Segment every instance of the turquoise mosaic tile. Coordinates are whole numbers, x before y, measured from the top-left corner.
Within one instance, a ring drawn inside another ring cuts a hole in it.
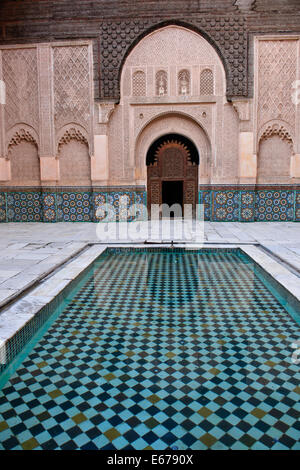
[[[6,193],[6,201],[7,207],[6,222],[42,222],[41,199],[40,191],[15,191],[13,192]]]
[[[74,190],[55,188],[51,190],[37,190],[15,191],[15,190],[0,192],[0,222],[24,222],[28,221],[61,222],[78,222],[89,221],[98,222],[104,220],[108,221],[119,220],[121,199],[125,197],[129,206],[133,204],[139,205],[140,220],[147,220],[147,191],[133,190],[122,191],[118,190],[101,191],[93,190]],[[198,203],[204,206],[204,220],[209,221],[231,222],[235,221],[246,222],[260,221],[264,222],[275,221],[300,221],[300,190],[291,189],[278,190],[272,189],[255,190],[251,189],[221,189],[216,190],[210,189],[200,189]],[[105,208],[105,204],[110,204],[113,209],[108,214]],[[128,217],[128,221],[134,220],[134,214],[130,213]],[[123,209],[123,217],[127,216]]]
[[[109,250],[97,260],[78,286],[68,297],[62,309],[45,331],[36,338],[0,393],[0,449],[24,449],[52,450],[56,449],[117,450],[147,449],[168,450],[237,449],[300,450],[299,403],[299,367],[291,361],[291,341],[299,337],[299,326],[270,291],[257,273],[255,264],[238,250],[171,251],[119,250]]]
[[[199,193],[199,204],[204,205],[204,220],[206,221],[210,221],[211,219],[211,204],[212,192],[209,190],[200,190]]]
[[[92,201],[92,193],[87,191],[66,191],[57,193],[57,222],[88,222],[93,220]]]
[[[130,219],[128,212],[129,207],[135,203],[134,193],[125,191],[124,192],[120,191],[116,192],[112,191],[108,193],[106,198],[107,204],[111,205],[114,209],[108,217],[107,221],[119,220],[121,219],[124,221]]]
[[[0,192],[0,222],[5,222],[6,220],[6,196],[4,192]]]
[[[239,216],[239,221],[244,222],[253,222],[255,219],[255,191],[251,190],[242,190],[239,195],[240,199]]]
[[[295,191],[295,221],[299,221],[300,223],[300,191]]]
[[[135,215],[136,217],[135,219],[143,220],[147,220],[147,192],[145,191],[138,191],[134,193],[135,199],[135,201],[137,212]]]
[[[109,192],[96,192],[93,194],[94,212],[94,221],[102,221],[105,217],[105,221],[113,221],[115,217],[117,221],[120,219],[120,214],[126,220],[130,221],[135,220],[138,215],[140,220],[147,220],[147,216],[146,205],[147,205],[146,192],[142,191],[131,192],[129,191],[113,191]],[[131,205],[136,205],[137,213],[135,216],[134,212],[129,210]],[[106,204],[110,205],[114,208],[108,214],[107,211],[109,208],[105,206]],[[119,209],[123,207],[122,214]]]
[[[43,218],[43,222],[56,222],[57,220],[57,197],[56,192],[44,192],[46,193],[42,193],[42,202]]]
[[[292,221],[295,219],[294,214],[294,202],[295,192],[291,190],[277,191],[272,190],[268,191],[256,191],[256,206],[255,221]]]
[[[94,221],[97,222],[102,221],[106,216],[106,207],[105,209],[106,201],[106,193],[104,192],[94,192],[93,195],[93,199],[94,217]]]
[[[229,221],[233,222],[239,220],[239,191],[224,190],[220,191],[212,191],[212,198],[211,202],[212,206],[212,221]]]

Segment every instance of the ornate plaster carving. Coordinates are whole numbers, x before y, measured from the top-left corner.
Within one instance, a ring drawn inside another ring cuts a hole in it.
[[[260,136],[259,141],[261,141],[270,137],[274,135],[279,135],[280,139],[286,141],[290,146],[293,151],[293,140],[291,135],[289,132],[282,124],[278,123],[270,123],[270,124],[266,126]]]
[[[214,75],[213,71],[209,68],[206,68],[201,71],[200,76],[200,95],[213,95],[214,93]]]
[[[248,96],[248,90],[247,76],[248,72],[247,45],[246,20],[238,15],[219,16],[215,15],[211,17],[202,15],[195,18],[187,17],[176,23],[185,27],[190,24],[192,30],[199,31],[199,36],[203,32],[210,43],[215,46],[225,65],[227,80],[227,96]],[[103,21],[100,26],[99,42],[100,46],[100,98],[119,101],[120,95],[120,84],[121,70],[126,58],[138,41],[148,34],[164,25],[165,18],[151,17],[144,19],[109,21]]]
[[[190,74],[189,70],[185,69],[184,69],[180,71],[178,75],[178,91],[180,95],[186,95],[190,94]]]
[[[58,145],[58,150],[59,150],[61,146],[68,143],[72,140],[75,140],[85,144],[88,145],[88,141],[86,137],[84,136],[80,130],[75,128],[76,127],[70,127],[70,128],[65,131],[65,132],[59,140]]]
[[[156,80],[155,84],[156,90],[156,95],[159,96],[163,96],[168,94],[168,75],[166,71],[164,70],[160,70],[156,72]]]
[[[250,119],[250,104],[248,100],[243,100],[239,101],[237,100],[233,100],[232,102],[233,106],[239,117],[240,121],[249,121]]]
[[[238,7],[239,10],[243,11],[247,11],[252,10],[255,8],[256,0],[236,0],[234,3],[234,5]]]
[[[88,128],[90,124],[90,80],[91,82],[88,49],[88,45],[75,45],[73,46],[65,46],[53,47],[54,85],[54,110],[55,126],[57,130],[70,121],[77,122]]]
[[[211,151],[211,147],[210,140],[205,130],[195,120],[190,117],[175,113],[171,113],[171,114],[159,116],[148,122],[140,132],[136,140],[135,153],[135,166],[140,176],[140,180],[146,181],[146,154],[151,144],[158,138],[166,134],[177,132],[179,129],[181,134],[190,139],[196,146],[199,152],[200,160],[199,177],[204,177],[208,176],[210,171]]]
[[[34,128],[38,129],[39,112],[38,107],[38,84],[37,61],[37,56],[36,47],[21,47],[17,49],[10,49],[2,51],[2,63],[3,79],[6,85],[5,125],[7,130],[19,122],[25,122]]]
[[[115,108],[115,103],[109,102],[102,102],[104,103],[99,103],[99,108],[98,106],[99,112],[98,119],[100,124],[106,124],[108,123],[113,112]]]
[[[257,92],[257,110],[258,128],[270,121],[275,119],[287,122],[292,128],[295,124],[295,114],[296,108],[291,98],[292,90],[292,86],[297,77],[297,41],[293,39],[262,39],[257,41],[257,53],[258,57],[257,62],[258,75]]]
[[[23,141],[30,142],[28,143],[33,143],[37,148],[38,146],[37,141],[29,131],[23,128],[21,128],[15,132],[11,138],[8,145],[8,153],[12,147],[16,145],[17,145]]]
[[[140,70],[133,72],[132,81],[132,95],[135,96],[139,96],[141,97],[146,95],[146,76],[144,71]]]

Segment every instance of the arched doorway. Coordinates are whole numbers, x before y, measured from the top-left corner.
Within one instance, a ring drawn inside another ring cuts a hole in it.
[[[199,156],[197,148],[190,139],[178,134],[168,134],[156,140],[150,147],[147,153],[146,163],[147,165],[147,197],[148,213],[151,214],[151,204],[167,204],[171,206],[178,203],[182,209],[182,213],[184,216],[184,206],[188,204],[192,206],[194,215],[196,209],[198,190],[198,176]]]

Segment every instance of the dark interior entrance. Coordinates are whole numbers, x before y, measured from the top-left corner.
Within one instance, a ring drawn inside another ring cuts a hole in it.
[[[183,182],[182,180],[180,181],[162,181],[162,203],[164,204],[168,204],[170,207],[175,204],[179,204],[181,207],[181,212],[183,209]],[[170,217],[174,217],[174,212],[170,212]],[[178,214],[178,216],[183,215],[183,212],[182,214]],[[164,217],[164,212],[163,215]]]
[[[183,208],[188,207],[187,215],[192,205],[192,209],[193,217],[196,213],[196,206],[198,199],[198,174],[199,156],[196,146],[187,138],[178,134],[167,134],[156,140],[150,147],[147,153],[147,194],[148,214],[151,215],[151,208],[158,205],[167,204],[171,206],[176,203],[180,204],[183,209],[182,216],[185,216]]]

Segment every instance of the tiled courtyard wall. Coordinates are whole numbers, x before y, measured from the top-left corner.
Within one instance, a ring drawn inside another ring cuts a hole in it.
[[[74,190],[74,188],[57,188],[53,189],[27,188],[25,189],[4,190],[0,192],[0,222],[96,222],[100,220],[99,211],[108,203],[115,207],[117,219],[119,215],[119,205],[121,196],[127,195],[129,204],[146,204],[148,194],[142,189],[128,189],[124,190],[85,188]],[[205,220],[220,222],[239,222],[300,221],[300,186],[295,187],[265,188],[225,188],[216,187],[210,188],[206,187],[199,190],[199,204],[204,204]]]

